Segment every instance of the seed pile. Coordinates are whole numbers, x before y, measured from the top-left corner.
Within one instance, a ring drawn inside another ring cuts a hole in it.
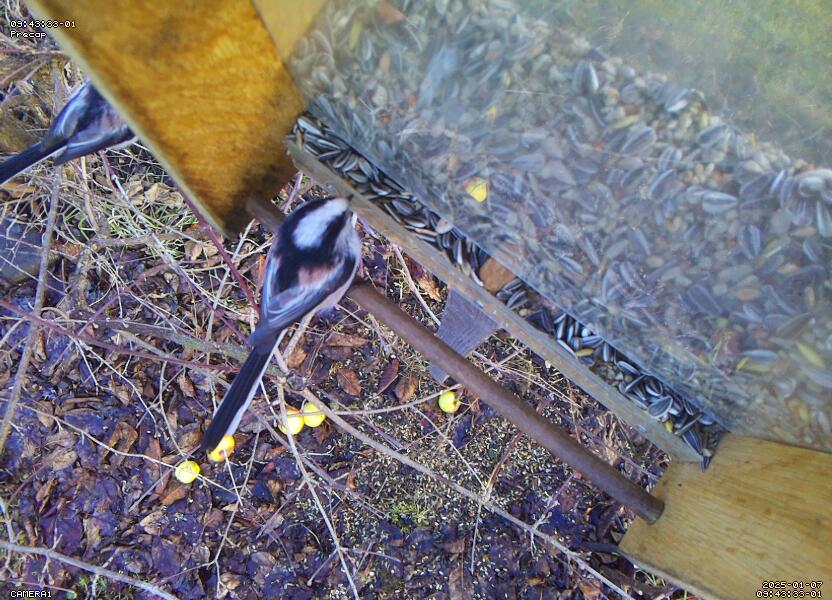
[[[634,364],[588,328],[562,310],[552,306],[516,277],[495,294],[510,309],[517,311],[539,329],[553,336],[553,341],[584,363],[635,403],[678,435],[702,457],[703,465],[707,466],[722,430],[716,425],[714,415],[705,411],[693,401],[672,391],[657,379],[640,371]],[[292,136],[305,151],[335,171],[345,180],[351,182],[356,190],[385,211],[398,223],[445,254],[455,267],[483,286],[477,274],[490,255],[463,234],[460,230],[441,218],[360,155],[323,123],[306,114],[296,121]]]
[[[598,49],[560,23],[521,14],[512,2],[476,0],[405,0],[368,6],[333,1],[307,36],[299,41],[289,65],[313,112],[360,153],[350,179],[379,196],[375,174],[401,197],[407,188],[420,202],[396,196],[383,203],[419,236],[443,248],[460,267],[475,274],[486,250],[521,276],[525,282],[569,312],[562,322],[539,318],[541,327],[556,327],[574,317],[573,330],[589,332],[590,344],[561,341],[583,354],[603,335],[598,347],[625,348],[634,373],[619,382],[629,396],[663,418],[697,414],[692,398],[731,429],[832,449],[832,298],[832,171],[785,155],[776,145],[756,140],[710,112],[702,93],[676,85],[660,74],[645,73]],[[324,145],[318,156],[338,170],[351,160],[335,148]],[[487,182],[487,195],[482,203],[464,191],[473,179]],[[647,385],[642,373],[658,376],[667,386]],[[702,420],[678,426],[691,438]]]

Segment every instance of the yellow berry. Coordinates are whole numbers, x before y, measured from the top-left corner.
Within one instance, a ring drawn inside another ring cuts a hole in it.
[[[174,474],[176,479],[185,484],[190,484],[196,479],[200,472],[200,466],[196,462],[189,460],[181,462],[176,468]]]
[[[284,425],[281,417],[281,422],[278,427],[282,433],[287,434],[296,435],[304,428],[304,420],[300,413],[300,411],[292,407],[287,406],[285,410],[286,414],[287,425]]]
[[[321,411],[320,407],[313,402],[307,400],[304,403],[302,409],[303,413],[319,413],[317,414],[303,414],[303,422],[306,426],[314,428],[322,424],[326,417],[326,415]]]
[[[461,405],[460,401],[456,396],[455,391],[449,390],[440,394],[438,401],[439,406],[442,411],[448,413],[455,413]]]
[[[484,202],[488,196],[488,184],[485,179],[478,177],[474,177],[465,184],[465,191],[478,202]]]
[[[235,441],[232,435],[225,435],[215,449],[208,454],[208,458],[213,462],[220,462],[226,459],[233,452],[235,445]]]

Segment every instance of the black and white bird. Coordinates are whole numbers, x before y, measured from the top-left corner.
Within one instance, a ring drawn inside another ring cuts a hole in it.
[[[356,216],[350,209],[348,200],[344,198],[327,198],[308,201],[292,212],[280,225],[269,253],[260,307],[258,326],[249,339],[252,350],[224,397],[203,437],[201,448],[209,452],[216,448],[225,435],[232,435],[253,398],[267,366],[276,348],[282,331],[308,314],[320,312],[335,306],[351,284],[360,260],[360,242],[355,229]]]
[[[54,164],[59,165],[78,157],[110,147],[123,147],[135,141],[136,137],[117,112],[101,95],[89,81],[85,81],[73,94],[41,141],[24,151],[4,161],[0,166],[0,185],[35,164],[49,157],[53,157]]]

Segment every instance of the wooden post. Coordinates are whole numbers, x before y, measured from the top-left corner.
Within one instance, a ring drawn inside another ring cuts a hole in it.
[[[27,4],[39,18],[75,22],[75,27],[49,29],[53,36],[115,106],[176,181],[203,206],[215,225],[231,234],[241,228],[250,218],[242,208],[248,198],[267,199],[274,196],[295,172],[285,150],[284,139],[304,106],[255,5],[249,0],[200,0],[196,2],[161,2],[149,0],[27,0]],[[292,23],[310,22],[319,9],[320,1],[292,4]],[[279,39],[279,47],[289,48],[306,29],[286,28]]]
[[[708,470],[703,472],[695,465],[673,462],[653,494],[665,502],[665,511],[654,525],[634,521],[620,546],[633,561],[693,592],[703,598],[725,600],[752,598],[811,598],[810,582],[823,582],[817,590],[830,598],[832,586],[832,455],[773,442],[728,434],[723,439]],[[783,587],[767,587],[765,582],[786,582]],[[778,591],[790,594],[777,596],[772,593]],[[802,582],[800,587],[793,587],[793,582]]]

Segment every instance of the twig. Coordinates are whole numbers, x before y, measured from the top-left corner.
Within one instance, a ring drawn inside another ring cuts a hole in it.
[[[186,204],[187,204],[203,226],[207,234],[216,247],[223,260],[226,264],[231,273],[252,306],[257,310],[259,306],[254,297],[248,285],[233,262],[231,258],[213,228],[200,209],[189,196],[184,189],[178,189]]]
[[[35,342],[40,331],[40,327],[38,323],[32,321],[25,346],[16,373],[10,400],[7,405],[0,430],[0,455],[2,455],[24,382],[35,346]],[[40,257],[40,262],[38,282],[33,310],[33,314],[37,315],[43,308],[48,275],[49,255],[49,250],[54,232],[58,206],[60,202],[59,192],[61,177],[60,168],[55,172],[46,229],[44,236],[44,247]]]
[[[434,323],[438,325],[440,324],[440,320],[429,307],[420,292],[411,275],[407,266],[403,254],[397,245],[391,245],[392,248],[402,266],[402,272],[411,290],[423,308]]]
[[[23,554],[29,554],[38,555],[83,569],[103,577],[124,583],[143,590],[158,597],[168,600],[178,600],[175,596],[162,590],[154,585],[105,568],[90,564],[60,553],[50,549],[19,545],[0,540],[0,547],[12,552],[17,552]]]
[[[354,596],[356,600],[359,600],[359,594],[347,563],[343,548],[340,543],[337,533],[319,497],[315,487],[304,465],[303,461],[295,443],[294,435],[289,434],[287,437],[290,449],[295,459],[302,476],[323,519],[332,539],[344,572]],[[285,423],[288,423],[285,401],[283,395],[283,387],[279,385],[278,389],[281,420]]]

